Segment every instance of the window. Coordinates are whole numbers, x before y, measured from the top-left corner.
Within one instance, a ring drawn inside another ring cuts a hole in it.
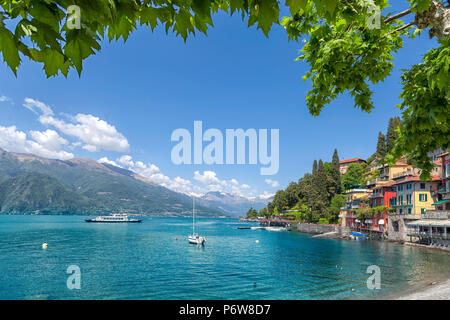
[[[398,232],[399,230],[399,225],[398,221],[394,221],[392,224],[394,231]]]
[[[425,214],[425,208],[421,208],[421,214]]]
[[[424,202],[428,201],[427,200],[427,194],[419,194],[419,201]]]
[[[403,190],[403,186],[401,185],[398,186],[398,191],[402,191]]]
[[[409,190],[410,190],[412,186],[410,182],[409,184],[406,185],[406,189]]]
[[[426,184],[424,183],[420,183],[420,189],[423,190],[426,188]]]
[[[399,209],[399,214],[402,214],[402,209]]]
[[[395,187],[391,187],[390,190],[391,192],[395,192],[395,190],[396,192]]]
[[[408,214],[411,214],[412,209],[410,208],[408,208]]]
[[[411,204],[411,194],[407,194],[409,195],[406,195],[406,202],[407,204]]]

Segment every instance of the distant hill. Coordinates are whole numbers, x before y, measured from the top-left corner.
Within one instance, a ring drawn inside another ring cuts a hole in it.
[[[9,152],[0,149],[0,213],[23,214],[31,213],[60,214],[107,214],[113,212],[124,211],[132,213],[155,215],[190,215],[192,208],[192,199],[186,195],[172,191],[130,171],[106,164],[101,164],[90,159],[73,159],[65,161],[48,159],[29,154],[21,154]],[[215,216],[224,215],[223,211],[198,204],[196,208],[199,215],[204,216]]]
[[[250,207],[252,207],[258,210],[262,208],[266,207],[269,201],[273,200],[273,198],[265,199],[259,198],[249,199],[245,197],[224,192],[209,192],[204,195],[200,197],[198,203],[207,206],[217,208],[230,215],[235,217],[240,216],[244,216]]]

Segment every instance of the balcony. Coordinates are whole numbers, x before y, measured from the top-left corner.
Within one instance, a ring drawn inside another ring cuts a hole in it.
[[[450,193],[450,188],[448,188],[445,186],[438,188],[437,193],[442,194]]]
[[[370,198],[377,198],[385,196],[382,194],[384,193],[372,193],[370,196]]]
[[[393,175],[393,179],[394,179],[407,176],[413,175],[415,173],[411,170],[407,170],[407,171],[400,172],[398,173],[394,173]]]

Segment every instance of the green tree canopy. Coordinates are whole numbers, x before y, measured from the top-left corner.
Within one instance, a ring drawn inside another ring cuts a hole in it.
[[[247,211],[246,216],[248,218],[254,218],[258,216],[258,214],[257,210],[252,207]]]
[[[117,40],[121,38],[126,41],[132,31],[141,26],[152,28],[161,27],[167,32],[172,31],[186,40],[189,34],[204,33],[213,25],[213,15],[218,12],[239,13],[251,26],[256,25],[267,37],[273,24],[282,24],[290,39],[303,41],[302,55],[297,58],[309,64],[310,69],[303,78],[311,81],[312,87],[305,98],[311,115],[319,115],[324,107],[344,92],[353,96],[355,106],[369,113],[374,107],[371,86],[380,82],[389,76],[394,66],[394,54],[403,47],[404,40],[418,35],[428,27],[430,36],[438,40],[438,47],[430,51],[421,62],[406,70],[402,77],[403,89],[401,96],[402,102],[399,106],[403,113],[403,122],[399,129],[399,138],[389,160],[393,161],[406,153],[413,163],[424,169],[423,173],[426,177],[430,171],[430,159],[426,154],[438,147],[449,149],[450,97],[450,68],[449,39],[450,17],[448,0],[407,0],[411,8],[396,14],[388,13],[390,5],[394,0],[288,0],[284,1],[270,0],[93,0],[86,1],[65,0],[0,0],[0,51],[9,68],[16,74],[23,56],[42,64],[47,77],[61,73],[67,76],[70,69],[75,69],[81,74],[83,60],[101,50],[101,39]],[[280,8],[283,4],[289,8],[291,16],[280,18]],[[80,10],[69,11],[70,5],[77,5]],[[405,23],[399,19],[410,16],[411,22]],[[80,27],[72,27],[78,19]]]
[[[364,169],[362,165],[357,163],[353,163],[348,166],[348,167],[346,172],[342,178],[342,184],[345,189],[351,187],[351,186],[360,185],[363,183],[364,173]]]

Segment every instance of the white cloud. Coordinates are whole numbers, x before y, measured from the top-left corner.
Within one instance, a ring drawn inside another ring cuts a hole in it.
[[[117,163],[118,162],[122,164],[129,167],[133,167],[134,166],[134,162],[132,161],[132,157],[128,155],[124,155],[117,159]]]
[[[267,200],[268,199],[274,196],[275,194],[270,193],[266,191],[264,191],[264,193],[259,195],[258,197],[261,199]]]
[[[102,163],[104,163],[118,167],[122,168],[121,167],[119,164],[112,160],[110,160],[106,157],[103,157],[99,159],[98,158],[97,162]]]
[[[48,130],[42,132],[40,131],[30,131],[29,133],[33,140],[34,140],[45,148],[49,150],[56,151],[60,150],[63,145],[67,145],[68,141],[65,139],[59,136],[57,132],[53,130],[47,129]]]
[[[272,187],[275,187],[273,188],[280,186],[279,182],[275,180],[267,179],[265,179],[265,182]]]
[[[43,132],[35,131],[30,131],[31,140],[27,138],[27,133],[17,130],[16,126],[5,127],[0,126],[0,147],[8,151],[22,153],[31,153],[42,157],[65,160],[75,157],[72,153],[67,152],[59,149],[61,146],[67,144],[67,141],[59,136],[54,130],[48,130]]]
[[[1,95],[0,98],[0,102],[8,102],[12,104],[14,104],[13,100],[10,98],[4,95]]]
[[[204,171],[202,175],[199,171],[195,171],[194,175],[194,179],[206,185],[215,186],[213,185],[223,184],[217,177],[215,172],[211,171]]]
[[[72,121],[67,122],[54,116],[52,108],[41,101],[30,98],[25,98],[23,106],[36,114],[40,115],[38,119],[40,123],[48,126],[52,126],[61,132],[67,135],[78,139],[78,141],[72,143],[71,147],[81,146],[85,150],[92,152],[103,150],[122,152],[128,151],[130,147],[128,141],[114,126],[103,120],[93,115],[87,114],[78,114],[74,117],[70,117]]]
[[[42,102],[41,101],[30,98],[25,98],[25,102],[23,106],[36,114],[39,114],[37,110],[35,109],[39,109],[40,113],[47,116],[48,115],[54,115],[53,110],[49,106]]]
[[[75,123],[68,123],[63,120],[45,114],[39,117],[39,121],[43,124],[53,126],[64,134],[77,138],[84,143],[83,149],[93,152],[104,150],[123,152],[129,150],[129,145],[128,141],[114,126],[99,118],[92,115],[84,114],[77,114],[73,119]]]
[[[129,155],[124,155],[117,159],[116,158],[116,162],[122,165],[129,170],[134,172],[144,177],[149,179],[154,182],[163,186],[168,187],[172,182],[170,178],[161,173],[160,168],[153,164],[146,164],[141,161],[133,161],[133,158]]]

